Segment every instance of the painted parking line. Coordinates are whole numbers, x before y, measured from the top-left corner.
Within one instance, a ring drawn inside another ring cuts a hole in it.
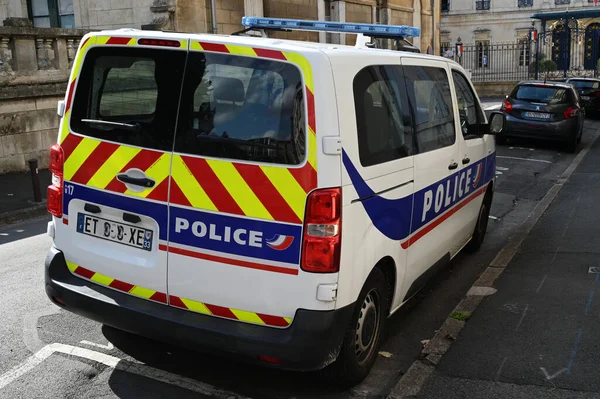
[[[514,157],[510,156],[501,156],[497,155],[496,158],[507,159],[519,160],[526,161],[537,162],[544,163],[553,164],[553,162],[547,160],[543,160],[531,158]]]
[[[153,379],[160,382],[175,386],[218,399],[249,399],[249,398],[232,393],[198,381],[171,373],[142,364],[129,362],[113,356],[88,349],[58,343],[54,343],[45,346],[23,362],[4,374],[0,375],[0,390],[32,370],[53,354],[60,353],[86,359],[126,372]]]

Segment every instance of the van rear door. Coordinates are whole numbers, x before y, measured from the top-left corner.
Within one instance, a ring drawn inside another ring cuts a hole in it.
[[[55,246],[63,252],[71,271],[81,277],[139,297],[167,304],[167,252],[168,199],[171,163],[178,102],[188,46],[188,42],[183,36],[169,35],[167,41],[124,36],[125,32],[116,32],[117,36],[92,36],[86,39],[80,49],[73,69],[59,141],[64,155],[64,183],[63,221],[57,224]]]
[[[298,308],[317,309],[333,305],[316,300],[317,278],[331,278],[305,274],[300,269],[302,230],[307,194],[316,186],[316,149],[312,74],[306,73],[291,60],[305,59],[298,54],[240,45],[210,43],[200,40],[191,42],[182,95],[173,162],[171,189],[168,286],[170,305],[208,315],[244,322],[283,328],[289,326]],[[305,60],[302,65],[310,69],[310,63]]]

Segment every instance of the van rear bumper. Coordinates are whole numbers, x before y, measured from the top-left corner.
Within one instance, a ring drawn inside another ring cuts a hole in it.
[[[45,289],[48,296],[55,304],[71,312],[124,331],[195,350],[210,352],[235,359],[288,370],[307,371],[322,369],[336,359],[352,315],[353,305],[332,311],[322,311],[298,310],[290,327],[283,329],[255,325],[194,313],[131,296],[87,281],[73,275],[68,269],[62,252],[52,248],[48,254],[45,264]],[[281,359],[279,364],[261,362],[258,356],[267,356]]]

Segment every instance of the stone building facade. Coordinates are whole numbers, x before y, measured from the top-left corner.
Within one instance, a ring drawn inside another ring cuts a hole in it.
[[[59,120],[56,114],[56,103],[63,98],[73,58],[81,37],[89,30],[121,28],[134,28],[226,34],[242,29],[241,18],[245,15],[285,18],[410,25],[421,27],[421,37],[413,41],[424,52],[432,52],[440,48],[439,34],[440,0],[357,0],[337,1],[315,0],[0,0],[0,81],[0,173],[27,171],[29,159],[38,159],[41,168],[48,164],[48,149],[56,139]],[[347,44],[353,44],[356,39],[352,36],[307,32],[276,33],[273,37]]]

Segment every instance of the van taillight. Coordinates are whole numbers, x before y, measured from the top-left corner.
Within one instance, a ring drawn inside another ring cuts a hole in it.
[[[315,273],[334,273],[339,271],[341,246],[341,188],[330,188],[313,191],[308,197],[305,218],[302,251],[302,270]]]
[[[62,210],[63,196],[63,181],[64,159],[64,155],[61,145],[55,144],[50,149],[50,159],[49,168],[52,175],[52,184],[48,187],[47,194],[47,206],[48,212],[55,216],[60,218],[63,214]]]

